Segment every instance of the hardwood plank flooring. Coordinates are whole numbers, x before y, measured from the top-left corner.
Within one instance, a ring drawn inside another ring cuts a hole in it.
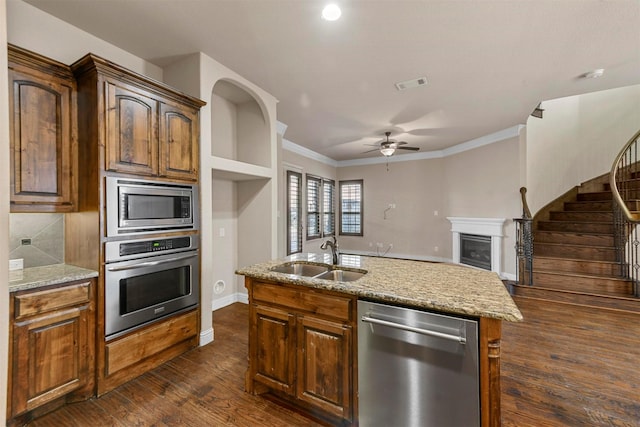
[[[534,299],[515,297],[526,321],[520,323],[503,322],[502,359],[502,425],[508,427],[605,426],[625,427],[640,426],[640,315],[612,310],[603,310]],[[66,406],[31,423],[34,427],[139,426],[262,426],[269,427],[292,426],[320,426],[313,421],[260,397],[252,396],[244,392],[244,374],[246,370],[248,313],[248,306],[237,303],[214,312],[215,341],[209,345],[195,349],[121,386],[100,398]]]

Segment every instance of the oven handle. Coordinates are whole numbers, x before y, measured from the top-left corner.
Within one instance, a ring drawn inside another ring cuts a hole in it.
[[[184,255],[162,260],[145,262],[137,264],[125,266],[117,267],[110,267],[106,269],[109,271],[119,271],[128,270],[159,265],[160,264],[177,261],[185,259],[192,258],[197,256],[197,254],[191,254],[189,255]]]

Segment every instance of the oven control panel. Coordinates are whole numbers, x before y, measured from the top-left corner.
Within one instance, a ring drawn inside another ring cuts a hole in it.
[[[154,239],[143,239],[120,241],[110,241],[105,244],[106,253],[105,254],[105,260],[107,263],[151,256],[198,249],[198,235],[192,235],[184,236]]]
[[[191,247],[191,241],[189,237],[178,237],[180,238],[175,238],[152,240],[142,241],[127,243],[121,243],[119,250],[120,256],[124,256],[137,254],[148,253],[187,248]]]

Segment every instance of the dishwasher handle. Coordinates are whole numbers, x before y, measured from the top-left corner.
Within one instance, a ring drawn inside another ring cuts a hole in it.
[[[403,330],[420,334],[428,336],[436,337],[458,342],[459,344],[466,345],[466,337],[462,336],[443,333],[415,327],[398,323],[387,321],[367,316],[362,316],[361,319],[363,322],[380,325]]]

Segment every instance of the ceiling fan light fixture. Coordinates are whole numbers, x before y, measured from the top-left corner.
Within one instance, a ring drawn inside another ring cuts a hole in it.
[[[387,157],[389,157],[393,155],[395,151],[395,148],[391,147],[384,147],[380,149],[381,154],[382,154]]]

